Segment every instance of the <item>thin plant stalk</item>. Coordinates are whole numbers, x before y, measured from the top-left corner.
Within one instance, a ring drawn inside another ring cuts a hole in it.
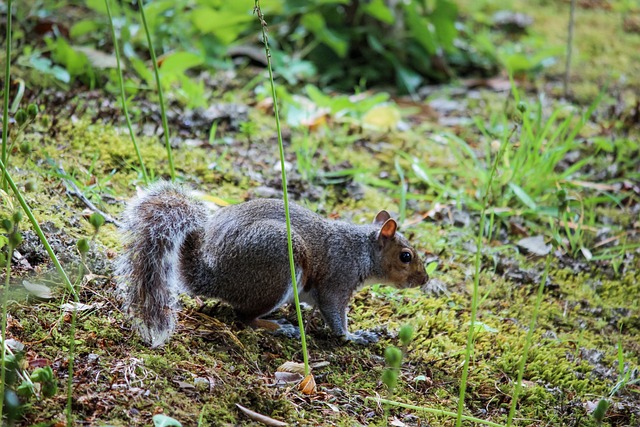
[[[525,343],[519,364],[517,380],[512,398],[512,400],[507,422],[507,427],[511,426],[515,412],[519,395],[521,391],[522,380],[529,349],[532,341],[534,329],[535,329],[538,315],[543,296],[544,290],[548,275],[550,266],[551,256],[547,254],[544,272],[541,279],[537,292],[536,302],[525,341]]]
[[[9,283],[11,268],[11,258],[14,249],[10,243],[7,255],[4,288],[2,294],[2,313],[1,330],[2,346],[0,367],[1,371],[0,378],[0,395],[4,400],[6,371],[5,372],[6,354],[6,339],[7,317],[7,304]],[[0,405],[0,423],[2,421],[4,405]]]
[[[113,23],[109,0],[105,0],[105,4],[108,16],[111,33],[113,41],[116,59],[119,84],[122,107],[131,139],[141,168],[145,184],[149,184],[150,180],[136,140],[127,106],[121,62],[117,37]]]
[[[563,90],[565,99],[568,96],[569,88],[570,68],[571,66],[572,52],[572,48],[574,28],[575,12],[576,4],[576,0],[571,0],[570,7],[570,12],[568,28],[568,36],[566,50],[566,57]]]
[[[176,176],[169,136],[169,130],[163,93],[158,66],[154,47],[153,46],[144,10],[144,6],[142,2],[138,0],[139,11],[145,32],[149,50],[152,61],[159,100],[164,136],[170,170],[171,180],[175,182]]]
[[[473,352],[473,346],[475,331],[475,323],[477,314],[479,295],[479,284],[480,276],[481,254],[483,245],[482,240],[485,227],[486,211],[494,177],[499,159],[501,159],[508,144],[512,131],[502,144],[493,162],[483,199],[480,221],[476,242],[476,252],[474,277],[471,310],[469,330],[465,354],[465,358],[461,380],[456,423],[456,427],[460,427],[463,419],[463,415],[464,401],[468,376],[470,360]]]
[[[73,375],[75,360],[75,335],[77,319],[77,313],[79,298],[77,292],[73,292],[73,294],[75,305],[72,310],[71,316],[69,349],[68,370],[67,395],[67,426],[72,427],[73,425],[73,414],[72,410],[73,396]],[[80,255],[82,257],[79,269],[77,285],[80,285],[82,281],[84,273],[84,266],[86,262],[84,252]]]
[[[433,414],[437,415],[441,415],[451,417],[456,417],[459,415],[454,412],[439,409],[423,407],[403,403],[382,398],[367,397],[366,400],[372,400],[386,405],[399,407]],[[462,415],[462,419],[466,421],[470,421],[478,424],[482,424],[487,425],[493,427],[504,427],[503,425],[489,421],[474,417]]]
[[[6,168],[4,163],[0,161],[0,170],[4,171],[4,178],[16,197],[23,210],[29,219],[35,231],[53,263],[68,290],[77,297],[75,289],[61,265],[33,214],[31,210]]]
[[[267,62],[267,66],[273,99],[273,105],[278,141],[279,152],[281,167],[282,182],[287,236],[287,242],[292,284],[298,322],[300,333],[305,373],[305,375],[309,375],[310,371],[308,357],[305,332],[300,305],[295,267],[291,233],[291,223],[288,196],[286,170],[285,166],[284,149],[278,110],[278,105],[271,63],[271,58],[267,35],[266,22],[260,8],[259,0],[255,0],[254,7],[254,11],[260,21]]]
[[[9,103],[10,81],[11,53],[12,21],[12,16],[11,12],[12,8],[12,0],[7,0],[6,37],[5,36],[6,50],[5,75],[4,82],[3,112],[2,131],[2,148],[1,161],[3,165],[8,165],[8,153],[7,149],[8,145],[8,119]],[[7,184],[3,175],[1,180],[2,182],[2,188],[7,192]]]
[[[74,286],[73,286],[52,249],[42,230],[25,200],[6,168],[4,162],[0,161],[0,169],[4,172],[3,176],[6,182],[13,192],[23,210],[29,219],[34,229],[67,288],[72,294],[76,303],[78,300],[78,295]],[[68,392],[70,396],[72,389],[73,366],[75,335],[75,317],[73,317],[70,331],[69,366],[69,387]],[[67,425],[72,426],[72,417],[70,401],[69,399],[67,410]]]

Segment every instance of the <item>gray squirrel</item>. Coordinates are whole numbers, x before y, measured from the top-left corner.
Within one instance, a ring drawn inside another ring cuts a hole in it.
[[[219,299],[231,305],[242,322],[258,326],[279,325],[259,319],[293,300],[283,200],[274,199],[257,199],[211,211],[181,186],[166,182],[160,182],[149,187],[146,192],[131,201],[123,214],[123,230],[124,248],[118,262],[116,273],[125,299],[125,309],[133,316],[135,324],[143,339],[153,347],[162,346],[175,329],[179,294],[183,292],[192,295]],[[355,225],[340,221],[329,220],[292,202],[290,208],[294,257],[300,300],[318,307],[327,325],[342,339],[363,343],[376,341],[375,335],[367,331],[349,332],[347,326],[347,308],[353,293],[366,283],[385,283],[401,288],[422,286],[428,279],[422,259],[397,230],[397,222],[384,210],[378,213],[372,225]]]

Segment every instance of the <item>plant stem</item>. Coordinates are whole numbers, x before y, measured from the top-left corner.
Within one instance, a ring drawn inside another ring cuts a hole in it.
[[[69,354],[68,363],[67,403],[67,426],[72,427],[73,425],[73,414],[72,410],[73,396],[73,374],[75,358],[75,336],[79,298],[77,292],[73,292],[75,307],[72,308],[72,314],[70,329]],[[81,284],[83,278],[85,261],[85,255],[82,254],[77,285]]]
[[[13,251],[12,245],[8,245],[8,250],[6,263],[5,282],[2,294],[2,313],[1,330],[2,346],[0,367],[1,371],[0,378],[0,395],[4,402],[5,388],[5,382],[6,374],[5,370],[6,346],[7,311],[7,301],[10,275],[11,269],[11,259]],[[2,421],[4,404],[0,404],[0,422]]]
[[[458,415],[456,413],[444,410],[432,408],[422,407],[417,406],[403,403],[386,399],[380,398],[367,397],[366,400],[371,400],[388,405],[400,407],[413,410],[425,412],[437,415],[442,415],[452,417],[457,417]],[[504,427],[503,425],[496,423],[469,416],[462,415],[462,419],[466,421],[470,421],[475,423],[487,425],[493,427]]]
[[[515,413],[518,397],[521,390],[521,386],[524,370],[536,323],[548,275],[550,266],[551,255],[547,255],[544,272],[538,288],[535,306],[525,341],[525,345],[519,363],[517,380],[507,421],[507,427],[511,426]]]
[[[574,28],[575,10],[576,4],[576,0],[571,0],[570,7],[570,14],[568,28],[568,36],[566,50],[566,58],[563,90],[565,99],[568,95],[569,87],[570,70],[572,53],[572,44]]]
[[[8,153],[7,149],[8,145],[8,117],[9,103],[10,81],[11,55],[12,19],[12,0],[7,0],[6,37],[5,36],[6,50],[5,77],[4,82],[3,114],[2,129],[2,148],[1,161],[3,165],[8,165]],[[3,190],[7,191],[7,185],[3,174],[1,181]]]
[[[113,23],[109,0],[105,0],[105,4],[109,20],[109,24],[113,40],[115,54],[116,58],[119,83],[122,106],[130,136],[140,165],[142,169],[143,176],[145,184],[149,184],[150,180],[140,152],[135,136],[129,114],[127,104],[120,58],[119,47],[114,26]]]
[[[464,400],[468,375],[470,361],[473,350],[473,344],[475,332],[475,324],[478,306],[480,270],[482,251],[483,246],[482,241],[485,225],[487,204],[491,193],[493,179],[496,171],[498,162],[502,157],[509,142],[510,137],[515,130],[515,128],[502,143],[498,153],[493,162],[483,200],[479,227],[476,240],[476,252],[474,278],[471,309],[469,330],[465,355],[465,358],[461,380],[456,425],[456,427],[460,427],[463,417]]]
[[[35,231],[62,279],[66,287],[76,296],[75,288],[74,288],[61,265],[33,214],[30,208],[26,202],[6,168],[4,163],[0,161],[0,168],[4,173],[4,178],[6,179],[7,183],[12,190],[23,210],[29,219]]]
[[[261,24],[263,40],[265,48],[269,78],[273,100],[273,106],[276,124],[281,170],[286,225],[288,250],[292,284],[293,290],[299,329],[300,329],[301,343],[304,363],[305,375],[309,375],[310,371],[308,357],[304,327],[300,305],[295,267],[291,233],[291,224],[287,186],[287,182],[283,142],[279,117],[277,97],[271,63],[271,58],[266,31],[266,22],[260,8],[259,0],[255,0],[254,6],[254,10]]]
[[[171,180],[175,182],[176,175],[170,142],[168,124],[163,93],[158,66],[154,47],[153,46],[144,10],[144,6],[142,2],[138,0],[139,11],[145,32],[149,50],[152,61],[157,88],[160,106],[163,129],[165,144],[166,147],[171,176]]]

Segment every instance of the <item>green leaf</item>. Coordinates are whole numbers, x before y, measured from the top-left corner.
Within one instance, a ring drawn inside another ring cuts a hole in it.
[[[184,75],[185,71],[191,68],[202,65],[204,62],[204,58],[199,55],[189,52],[179,51],[166,56],[162,62],[160,69],[163,79],[166,78],[171,81],[175,80],[179,76]]]
[[[178,427],[182,427],[182,424],[178,421],[170,417],[163,414],[157,414],[153,416],[154,427],[168,427],[173,426]]]
[[[455,4],[448,0],[437,0],[435,8],[431,17],[435,30],[436,35],[440,44],[445,51],[450,52],[455,51],[454,42],[458,34],[455,24],[458,12]]]
[[[29,58],[29,64],[35,69],[45,74],[50,75],[60,81],[64,83],[69,83],[71,78],[69,72],[65,69],[57,65],[53,65],[50,59],[39,56],[39,54],[35,54]]]
[[[54,60],[64,65],[66,69],[72,77],[88,74],[91,72],[91,66],[86,55],[76,51],[71,47],[67,41],[62,38],[59,38],[54,41],[47,40],[48,45],[52,48]]]
[[[438,263],[436,262],[432,262],[428,264],[426,268],[426,273],[430,276],[434,273],[438,265]]]
[[[610,402],[606,399],[601,399],[598,403],[595,409],[592,413],[593,418],[598,422],[602,422],[607,411],[610,405]]]
[[[393,13],[386,5],[383,0],[373,0],[370,2],[365,4],[362,8],[363,12],[377,19],[378,20],[388,24],[392,24],[395,20]]]
[[[310,13],[304,15],[301,20],[301,24],[310,32],[314,34],[319,40],[330,48],[341,58],[345,57],[348,49],[348,44],[346,40],[335,32],[327,27],[324,17],[318,13]]]
[[[206,34],[212,34],[226,46],[237,40],[239,36],[245,29],[249,28],[249,24],[256,18],[249,14],[239,14],[227,9],[217,10],[207,7],[200,7],[194,9],[191,13],[191,18],[194,25],[198,30]]]
[[[396,69],[396,78],[398,87],[406,92],[411,94],[415,92],[423,80],[422,76],[415,72],[410,69],[396,63],[395,71]]]
[[[93,20],[83,20],[76,23],[71,27],[70,32],[70,38],[75,39],[84,35],[94,32],[100,28],[100,24]]]
[[[533,210],[537,210],[537,205],[533,199],[518,185],[513,183],[508,183],[509,186],[519,200],[528,207]]]
[[[412,2],[405,6],[406,17],[410,32],[414,39],[426,50],[428,54],[432,55],[437,52],[437,45],[434,39],[433,32],[433,25],[425,18],[419,15],[417,11],[414,2]]]
[[[137,58],[133,57],[130,60],[131,65],[138,75],[141,78],[150,86],[154,85],[154,77],[152,71],[147,67],[143,61]]]

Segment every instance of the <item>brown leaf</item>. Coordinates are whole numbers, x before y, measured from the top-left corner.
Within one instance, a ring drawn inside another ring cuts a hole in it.
[[[303,394],[310,395],[315,394],[317,390],[316,389],[316,383],[314,378],[312,374],[309,374],[302,380],[298,386],[298,388]]]
[[[279,421],[265,415],[260,414],[245,407],[239,404],[235,404],[239,409],[252,420],[263,424],[269,426],[273,426],[277,427],[282,426],[287,426],[287,424],[281,421]]]

